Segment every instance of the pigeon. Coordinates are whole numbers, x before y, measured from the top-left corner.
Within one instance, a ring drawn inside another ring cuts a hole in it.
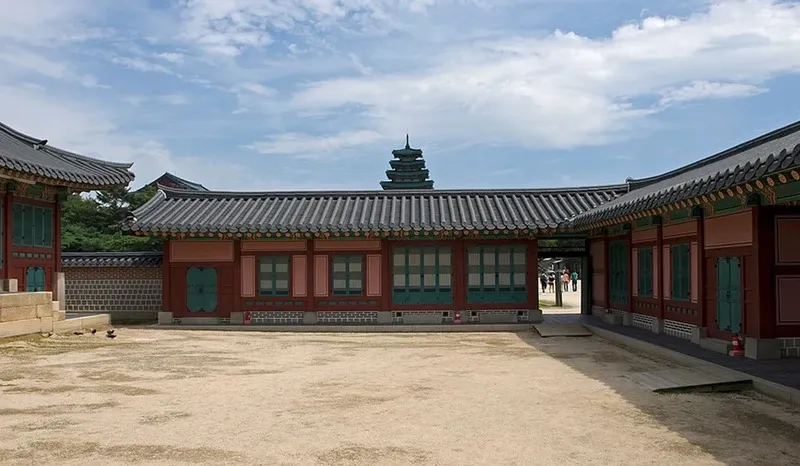
[[[109,338],[116,338],[117,335],[112,333],[108,333],[105,335]]]
[[[93,328],[92,330],[91,328],[91,334],[94,335],[96,334],[97,330]]]
[[[73,334],[76,335],[83,335],[83,332],[79,331],[74,331]]]
[[[113,335],[115,332],[115,330],[113,329],[109,329],[111,330],[107,330],[106,334],[109,335]]]

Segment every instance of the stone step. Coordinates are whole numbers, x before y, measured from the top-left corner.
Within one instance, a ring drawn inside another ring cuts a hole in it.
[[[732,347],[731,342],[726,340],[713,338],[703,338],[699,340],[699,345],[703,348],[719,353],[723,354],[727,354]]]

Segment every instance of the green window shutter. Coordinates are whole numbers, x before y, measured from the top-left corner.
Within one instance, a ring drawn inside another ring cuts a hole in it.
[[[42,237],[41,246],[46,247],[53,247],[53,209],[49,208],[41,208],[42,217]]]
[[[334,295],[347,296],[357,296],[363,294],[363,279],[364,275],[363,258],[362,256],[351,255],[353,256],[333,256],[331,263],[331,287]]]
[[[452,254],[450,248],[440,247],[428,247],[424,248],[410,247],[394,247],[393,252],[392,272],[393,276],[393,302],[399,304],[444,304],[452,302]]]
[[[484,246],[467,249],[467,271],[468,291],[467,300],[471,303],[512,303],[523,302],[527,300],[526,265],[526,248],[522,246],[502,246],[498,247]]]
[[[28,227],[31,233],[32,243],[33,246],[38,246],[42,245],[43,239],[43,231],[42,227],[43,209],[37,206],[28,206],[27,210],[31,210],[31,219]]]
[[[690,296],[690,248],[689,244],[678,244],[672,246],[671,251],[672,272],[671,274],[672,284],[671,288],[673,300],[688,300]]]
[[[24,205],[15,203],[13,205],[13,223],[12,227],[13,231],[12,241],[14,245],[24,245],[25,240],[24,217]]]
[[[259,296],[289,296],[290,256],[263,256],[259,258],[258,281]]]
[[[652,288],[653,274],[652,263],[653,252],[653,248],[640,248],[638,251],[638,280],[637,287],[639,296],[644,297],[651,297],[653,289]]]
[[[36,231],[35,224],[36,226],[36,210],[39,208],[29,205],[24,205],[23,212],[24,243],[27,246],[34,246],[36,243],[36,239],[41,236]]]

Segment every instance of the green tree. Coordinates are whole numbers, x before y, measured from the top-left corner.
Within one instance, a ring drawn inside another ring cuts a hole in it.
[[[132,192],[127,188],[122,187],[96,192],[94,197],[84,197],[80,195],[71,195],[62,203],[62,250],[70,252],[146,251],[161,250],[161,240],[153,238],[136,236],[123,230],[122,225],[130,213],[144,204],[156,193],[156,187],[151,187],[140,191]]]

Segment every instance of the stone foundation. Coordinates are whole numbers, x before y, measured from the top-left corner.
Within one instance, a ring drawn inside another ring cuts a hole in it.
[[[64,266],[64,307],[69,312],[100,312],[110,314],[114,322],[136,322],[155,321],[162,306],[162,270],[156,267],[68,267]]]
[[[378,318],[378,311],[317,311],[317,324],[377,324]]]
[[[302,324],[304,320],[304,311],[251,311],[251,324],[260,325],[293,325]]]
[[[780,351],[781,357],[788,358],[796,358],[800,357],[800,337],[794,338],[777,338],[778,346]],[[750,340],[748,338],[748,343]],[[746,346],[747,349],[747,343]]]
[[[101,326],[108,323],[108,315],[95,316],[86,323],[83,319],[75,319],[65,320],[65,312],[59,310],[59,303],[52,300],[52,292],[24,292],[0,294],[0,338],[17,336],[38,333],[58,333],[77,330],[81,328],[86,328],[90,325]],[[5,280],[9,282],[16,282],[16,280]]]

